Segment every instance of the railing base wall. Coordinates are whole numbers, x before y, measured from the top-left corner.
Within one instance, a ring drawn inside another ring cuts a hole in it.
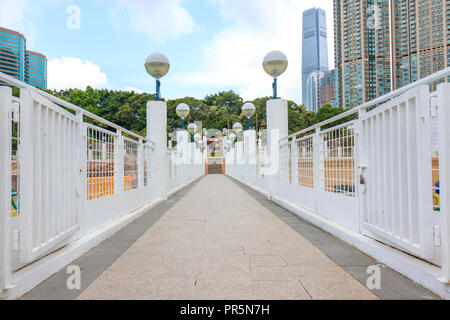
[[[274,196],[271,200],[287,210],[327,232],[370,256],[391,268],[420,285],[445,299],[450,300],[450,286],[439,281],[441,273],[441,269],[422,260],[416,258],[408,254],[372,239],[339,224],[318,215],[286,200]],[[228,176],[267,197],[267,192],[256,186],[247,183],[228,174]]]
[[[68,265],[117,232],[145,214],[150,210],[165,200],[160,198],[144,205],[138,209],[130,212],[115,220],[110,222],[102,227],[57,251],[12,274],[12,288],[0,292],[0,299],[13,300],[19,298],[31,290],[42,282]],[[169,192],[169,197],[201,178],[202,175]]]

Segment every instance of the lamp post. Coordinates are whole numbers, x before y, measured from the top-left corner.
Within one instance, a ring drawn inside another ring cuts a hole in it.
[[[184,129],[184,122],[187,117],[190,113],[190,109],[188,105],[184,103],[182,103],[177,106],[176,111],[177,115],[182,119],[182,129]]]
[[[168,58],[163,54],[158,52],[154,52],[147,57],[145,63],[145,68],[148,74],[149,74],[156,79],[156,95],[155,100],[158,101],[160,100],[160,85],[161,87],[160,79],[168,73],[170,68],[170,64]]]
[[[270,51],[264,58],[263,63],[263,67],[266,73],[273,77],[274,80],[273,85],[273,98],[277,100],[277,78],[285,72],[288,66],[288,61],[286,56],[282,52],[278,51]]]
[[[191,142],[194,142],[194,133],[195,133],[197,129],[197,125],[194,123],[192,123],[188,125],[188,131],[189,133],[191,138]]]
[[[256,110],[256,107],[251,103],[245,103],[242,108],[242,112],[248,119],[248,130],[250,130],[250,125],[251,127],[250,121],[251,117],[255,114]]]
[[[235,135],[239,135],[242,132],[243,128],[242,124],[240,123],[235,123],[233,126],[233,131],[237,134]]]
[[[229,135],[229,140],[230,140],[232,144],[236,141],[237,137],[236,134],[232,133]]]

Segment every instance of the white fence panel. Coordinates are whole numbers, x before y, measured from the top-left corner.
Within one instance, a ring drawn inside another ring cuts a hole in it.
[[[440,197],[440,214],[441,226],[440,235],[442,235],[440,243],[442,250],[442,278],[443,282],[450,283],[450,124],[450,107],[449,103],[450,99],[450,84],[446,83],[438,85],[438,106],[439,128],[440,132],[439,139],[439,156],[440,158],[439,169],[440,189],[439,187]]]
[[[76,191],[76,185],[79,178],[81,165],[78,160],[81,143],[79,133],[80,119],[39,95],[29,90],[21,89],[21,143],[19,148],[21,173],[20,184],[23,188],[21,191],[20,252],[21,263],[29,263],[56,248],[60,243],[80,230],[79,207],[80,198]]]
[[[12,128],[11,124],[12,100],[11,89],[6,87],[0,87],[0,150],[2,151],[0,154],[0,236],[0,291],[8,285],[10,281],[11,258],[9,248],[11,248],[11,231],[10,227],[11,223],[11,178],[12,174],[11,165],[11,154]]]
[[[433,259],[433,229],[431,221],[430,197],[431,173],[432,175],[430,153],[431,147],[430,124],[429,91],[428,86],[421,86],[361,116],[362,151],[367,159],[367,171],[364,175],[366,190],[362,197],[363,219],[363,226],[370,231],[391,243],[424,259]]]

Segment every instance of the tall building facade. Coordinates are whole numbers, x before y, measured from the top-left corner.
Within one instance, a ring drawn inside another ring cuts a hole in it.
[[[26,40],[24,36],[18,32],[0,27],[0,71],[19,80],[27,83],[33,86],[43,89],[47,89],[47,60],[45,56],[39,53],[26,50]]]
[[[337,89],[337,72],[335,69],[324,73],[324,76],[320,80],[320,100],[321,106],[328,104],[334,107],[338,107],[337,94],[338,90]]]
[[[306,108],[309,111],[318,112],[318,111],[321,106],[320,85],[321,80],[324,76],[324,72],[320,71],[316,71],[312,73],[311,73],[308,78],[306,82],[307,88],[306,93],[307,97],[307,101]]]
[[[25,82],[33,86],[45,89],[47,88],[47,60],[46,56],[42,55],[42,54],[30,51],[26,51],[25,58]]]
[[[335,40],[335,59],[337,71],[338,95],[338,104],[345,108],[351,108],[425,77],[450,66],[450,0],[334,0]]]
[[[24,81],[25,73],[25,61],[26,41],[25,37],[21,34],[12,30],[6,29],[0,27],[0,71],[21,81]]]
[[[390,35],[390,11],[389,0],[334,0],[335,46],[335,64],[337,69],[338,93],[338,103],[344,108],[351,108],[373,99],[391,91]]]
[[[307,96],[307,84],[309,76],[314,72],[321,71],[328,71],[328,53],[327,38],[326,17],[326,13],[323,9],[317,8],[313,8],[303,12],[302,61],[302,98],[304,104],[308,105]]]
[[[307,80],[307,100],[306,109],[317,113],[322,106],[328,104],[334,107],[338,107],[337,98],[337,74],[336,70],[325,71],[327,72],[318,71],[311,73]]]
[[[450,0],[391,0],[392,40],[393,84],[395,89],[397,89],[427,76],[438,71],[450,66]]]

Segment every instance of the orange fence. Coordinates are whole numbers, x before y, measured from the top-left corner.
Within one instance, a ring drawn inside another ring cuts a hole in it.
[[[90,200],[104,197],[109,196],[114,194],[114,179],[113,175],[108,177],[91,177],[87,178],[87,199]],[[124,176],[124,184],[125,190],[133,189],[133,181],[134,181],[132,176]]]

